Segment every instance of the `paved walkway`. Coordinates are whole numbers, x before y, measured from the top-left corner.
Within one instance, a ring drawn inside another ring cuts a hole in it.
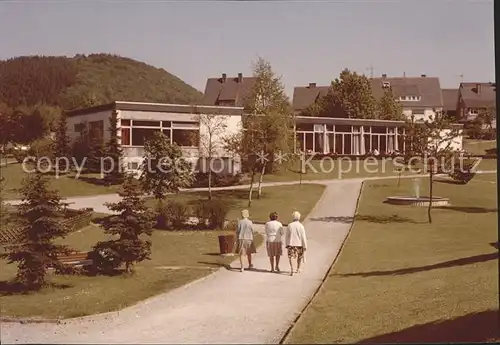
[[[118,312],[68,320],[63,324],[35,324],[3,323],[1,331],[2,343],[205,343],[277,343],[316,290],[337,254],[350,228],[350,223],[335,223],[331,217],[353,217],[361,184],[359,180],[343,180],[329,183],[322,198],[311,213],[305,223],[308,234],[309,249],[305,269],[292,277],[286,274],[274,274],[266,272],[269,265],[265,251],[261,246],[254,258],[255,271],[238,272],[222,269],[203,279],[165,294],[160,295]],[[282,270],[288,269],[287,259],[281,265]]]

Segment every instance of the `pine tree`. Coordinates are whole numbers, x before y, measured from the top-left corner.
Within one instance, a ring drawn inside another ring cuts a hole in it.
[[[46,285],[46,276],[49,266],[54,267],[56,275],[68,272],[67,268],[57,260],[57,254],[66,254],[70,252],[69,247],[53,243],[58,238],[64,237],[70,229],[61,222],[62,208],[61,199],[56,191],[49,189],[47,179],[38,171],[33,175],[24,181],[21,191],[23,198],[23,202],[19,207],[19,216],[22,226],[19,241],[20,242],[8,248],[1,256],[8,259],[8,264],[17,263],[18,271],[15,280],[29,290],[36,290]]]
[[[70,140],[67,134],[67,120],[65,114],[61,114],[57,123],[56,132],[55,149],[56,163],[59,164],[59,171],[66,171],[67,167],[65,158],[69,159],[71,154]]]
[[[116,203],[107,203],[106,206],[112,211],[119,212],[119,215],[111,217],[108,221],[103,224],[104,232],[108,235],[120,237],[117,239],[98,243],[94,248],[94,252],[106,252],[113,261],[114,268],[124,263],[126,272],[131,273],[134,264],[150,258],[151,252],[151,241],[142,239],[141,235],[146,234],[151,237],[154,225],[153,216],[142,197],[142,190],[140,184],[133,176],[129,175],[126,179],[121,189],[118,193],[122,200]]]
[[[106,145],[105,152],[106,156],[104,170],[105,168],[105,174],[104,179],[106,184],[113,185],[122,184],[125,178],[125,175],[123,171],[123,153],[121,149],[120,145],[118,141],[118,123],[117,112],[113,110],[112,116],[110,119],[110,125],[109,130],[110,134],[110,138]]]
[[[103,133],[97,129],[93,129],[89,134],[89,150],[87,154],[87,160],[86,165],[90,172],[97,173],[101,172],[101,160],[105,154],[105,148],[103,140]]]

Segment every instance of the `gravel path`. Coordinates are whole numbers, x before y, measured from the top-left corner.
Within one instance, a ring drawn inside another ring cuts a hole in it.
[[[308,234],[309,248],[306,265],[302,272],[291,277],[285,273],[274,274],[267,272],[269,264],[264,248],[259,248],[254,260],[255,270],[243,272],[221,269],[205,278],[165,294],[160,295],[118,312],[68,320],[61,324],[42,323],[36,324],[2,323],[1,335],[2,343],[219,343],[277,343],[317,289],[339,250],[350,228],[350,222],[335,222],[335,217],[353,217],[361,184],[359,180],[346,180],[339,183],[329,183],[322,198],[305,222]],[[281,270],[288,269],[287,260],[283,260]]]

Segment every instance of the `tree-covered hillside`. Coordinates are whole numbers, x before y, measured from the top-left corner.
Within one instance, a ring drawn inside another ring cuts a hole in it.
[[[166,71],[132,59],[108,54],[92,54],[87,56],[83,55],[78,55],[74,57],[38,56],[26,56],[0,61],[0,98],[1,108],[32,108],[37,106],[54,107],[65,110],[105,103],[116,100],[144,102],[178,103],[185,104],[195,102],[201,98],[201,93],[175,76]]]

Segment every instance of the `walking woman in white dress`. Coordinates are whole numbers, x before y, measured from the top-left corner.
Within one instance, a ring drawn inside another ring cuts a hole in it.
[[[284,229],[282,223],[278,221],[278,212],[272,212],[269,217],[270,219],[265,225],[266,240],[266,244],[267,252],[270,262],[271,268],[271,272],[280,272],[279,264],[282,253],[282,238]]]

